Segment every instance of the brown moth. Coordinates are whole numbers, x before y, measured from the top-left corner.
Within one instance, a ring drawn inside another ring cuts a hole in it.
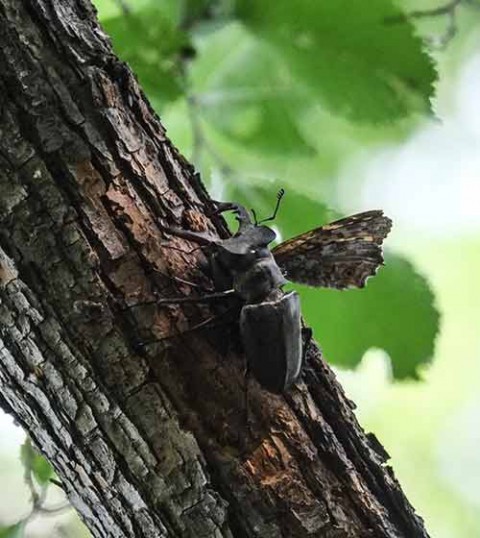
[[[383,264],[382,243],[391,229],[392,221],[379,210],[372,210],[350,216],[320,227],[283,242],[272,250],[276,263],[283,269],[288,280],[312,286],[342,289],[353,287],[363,288],[368,277],[375,274],[379,266]]]

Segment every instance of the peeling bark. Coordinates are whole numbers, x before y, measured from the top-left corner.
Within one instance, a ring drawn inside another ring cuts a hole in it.
[[[202,253],[187,241],[162,235],[163,226],[174,225],[226,235],[223,220],[208,217],[210,200],[198,177],[170,143],[127,66],[117,60],[88,0],[0,0],[0,404],[15,416],[55,468],[71,501],[94,536],[271,537],[428,537],[421,520],[410,506],[386,461],[387,456],[373,436],[366,436],[353,415],[352,407],[316,347],[309,354],[305,380],[284,397],[267,394],[254,380],[248,381],[249,427],[246,422],[244,360],[240,353],[232,305],[155,305],[156,297],[195,294],[212,283],[202,269]],[[217,325],[191,330],[216,315]]]

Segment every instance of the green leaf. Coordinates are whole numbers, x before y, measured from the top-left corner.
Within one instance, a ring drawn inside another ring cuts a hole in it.
[[[381,268],[375,276],[369,279],[365,288],[342,291],[295,286],[301,293],[302,311],[308,324],[314,329],[314,336],[322,348],[328,361],[334,364],[352,368],[357,365],[366,351],[371,348],[382,348],[390,355],[394,378],[417,378],[421,366],[429,362],[433,355],[435,338],[438,331],[439,315],[434,305],[434,297],[426,279],[417,273],[411,264],[400,256],[387,254],[385,267]],[[329,222],[339,217],[322,204],[289,190],[286,194],[274,225],[279,230],[284,240]],[[227,194],[231,199],[255,208],[259,219],[271,215],[275,203],[275,185],[271,189],[246,186],[241,190],[237,188]],[[388,236],[385,243],[388,250]]]
[[[386,266],[380,269],[377,275],[369,280],[365,289],[347,291],[302,289],[302,302],[304,314],[308,323],[314,327],[316,337],[329,361],[342,366],[353,367],[357,365],[366,351],[373,347],[384,349],[390,356],[394,378],[398,379],[407,378],[418,378],[420,367],[430,361],[433,355],[435,338],[438,332],[439,315],[435,307],[433,294],[425,278],[418,274],[410,263],[401,257],[388,254],[386,258]]]
[[[413,112],[429,110],[436,76],[432,60],[423,49],[421,40],[415,35],[413,27],[409,22],[394,24],[385,21],[400,14],[392,0],[372,0],[368,2],[360,0],[313,1],[293,2],[289,0],[237,0],[237,15],[255,34],[281,53],[287,66],[332,112],[358,121],[385,122],[404,117]]]
[[[236,142],[260,154],[281,154],[312,155],[314,150],[299,128],[299,120],[305,107],[306,92],[285,69],[276,53],[246,30],[243,26],[237,23],[231,23],[199,39],[199,56],[193,64],[191,70],[192,91],[195,96],[198,114],[215,128]]]
[[[20,522],[13,525],[5,526],[0,526],[0,538],[22,538],[24,534],[24,522]]]
[[[29,438],[21,445],[20,454],[21,461],[27,472],[31,472],[40,486],[44,486],[48,485],[50,480],[55,474],[53,468],[47,460],[35,450]]]

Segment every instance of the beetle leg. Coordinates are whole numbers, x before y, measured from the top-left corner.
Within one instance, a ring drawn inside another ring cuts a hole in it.
[[[166,248],[180,252],[184,254],[190,255],[199,250],[203,247],[201,246],[197,246],[188,250],[178,247],[170,245],[166,245]],[[164,246],[164,244],[160,244],[163,246]]]
[[[208,287],[177,276],[168,272],[161,271],[157,269],[151,270],[151,272],[162,276],[172,280],[181,284],[187,285],[194,288],[199,289],[207,293],[211,293],[215,291],[212,287]],[[155,301],[152,301],[152,305]]]
[[[302,365],[301,370],[302,372],[306,364],[306,359],[309,347],[312,340],[313,334],[313,330],[309,327],[302,327],[301,331],[302,335]]]
[[[169,335],[162,338],[154,339],[155,340],[138,341],[134,342],[134,348],[137,350],[142,349],[149,345],[159,343],[175,336],[179,336],[202,328],[204,327],[213,321],[218,317],[218,315],[214,315],[185,330],[178,333]]]
[[[224,291],[208,294],[202,296],[190,297],[182,297],[164,298],[151,300],[138,303],[129,306],[124,310],[129,310],[134,308],[157,304],[169,304],[192,303],[208,302],[211,301],[230,297],[236,293],[233,289]]]
[[[189,240],[198,244],[202,246],[206,246],[218,243],[218,239],[205,232],[196,232],[175,227],[165,227],[161,229],[168,234],[183,238]]]
[[[195,325],[177,333],[170,334],[164,337],[151,340],[141,341],[137,340],[134,344],[135,348],[141,349],[148,345],[159,343],[165,340],[179,336],[204,328],[208,326],[213,327],[231,323],[231,319],[225,318],[225,314],[233,310],[230,308],[225,312],[221,314],[215,314],[198,323]],[[220,317],[222,318],[216,323],[211,323]]]
[[[206,302],[219,299],[230,297],[236,293],[233,289],[223,291],[205,295],[196,297],[187,297],[167,298],[163,298],[151,302],[158,304],[172,304],[187,303]]]
[[[197,288],[207,292],[211,292],[214,290],[211,288],[206,288],[206,287],[191,281],[172,275],[168,275],[169,277],[170,278],[180,283],[185,284],[191,287]]]
[[[245,443],[245,451],[247,446],[247,439],[253,436],[251,425],[252,425],[250,405],[249,394],[249,383],[251,375],[248,367],[248,363],[245,356],[245,368],[243,372],[243,381],[244,381],[242,389],[243,395],[243,407],[245,411],[245,423],[246,435],[243,439],[242,443]]]

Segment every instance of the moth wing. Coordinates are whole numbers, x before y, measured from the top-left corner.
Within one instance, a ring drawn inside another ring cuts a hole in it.
[[[336,221],[310,231],[286,241],[274,248],[272,252],[278,264],[286,273],[286,279],[311,286],[341,289],[352,287],[364,287],[368,277],[375,274],[379,266],[383,264],[382,243],[391,229],[392,222],[380,209],[356,214]]]

